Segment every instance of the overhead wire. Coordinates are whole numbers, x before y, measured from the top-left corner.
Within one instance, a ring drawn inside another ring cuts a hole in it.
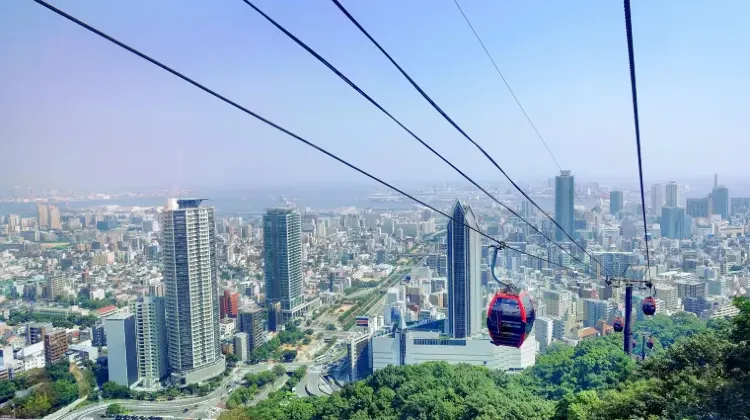
[[[505,177],[513,186],[520,193],[543,214],[554,223],[557,228],[573,243],[604,269],[608,271],[597,259],[582,246],[576,242],[568,232],[552,217],[541,208],[502,168],[489,154],[489,153],[470,136],[436,103],[391,56],[347,10],[338,0],[331,0],[344,15],[364,34],[399,71],[433,108],[463,136],[479,150]]]
[[[382,185],[455,222],[502,246],[506,249],[511,250],[546,263],[566,269],[575,271],[575,268],[570,267],[507,245],[506,243],[495,238],[436,208],[362,169],[306,139],[218,93],[202,84],[128,45],[43,0],[31,0],[64,18],[120,47],[177,77],[210,95],[247,114],[275,129],[322,153]]]
[[[551,150],[546,141],[526,111],[497,64],[492,55],[461,6],[457,0],[453,0],[454,3],[476,39],[507,89],[529,124],[545,148],[559,170],[563,170],[557,159]],[[585,205],[576,194],[575,198],[585,209]]]
[[[521,111],[529,124],[545,148],[559,170],[562,171],[562,168],[557,159],[551,150],[546,141],[531,118],[506,79],[492,55],[470,20],[457,0],[453,0],[454,3],[487,57],[510,94]],[[585,208],[585,205],[576,194],[576,201]]]
[[[563,169],[549,147],[547,143],[535,125],[505,78],[488,49],[463,10],[457,0],[453,0],[456,6],[471,30],[501,79],[528,122],[544,146],[560,171]]]
[[[316,51],[264,12],[249,0],[241,0],[254,10],[280,31],[323,64],[352,88],[398,125],[421,144],[485,194],[496,203],[524,222],[532,228],[532,229],[572,258],[577,262],[590,269],[596,271],[590,264],[587,264],[577,257],[564,247],[549,237],[510,207],[500,201],[489,192],[418,136],[401,122],[350,79]]]
[[[644,239],[646,251],[647,269],[645,275],[648,279],[648,272],[650,268],[650,260],[648,242],[648,232],[646,212],[643,172],[641,144],[637,94],[637,89],[632,26],[632,21],[630,0],[624,0],[624,8],[629,64],[630,79],[636,142],[640,188],[640,192],[642,204],[641,208],[644,226]]]

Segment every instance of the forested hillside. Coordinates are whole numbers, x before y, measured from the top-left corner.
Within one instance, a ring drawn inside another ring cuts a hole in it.
[[[653,350],[648,350],[646,361],[637,363],[625,356],[621,348],[622,335],[616,334],[580,343],[577,347],[554,345],[538,358],[537,364],[518,375],[509,375],[479,367],[439,363],[387,368],[362,381],[349,385],[331,397],[302,399],[279,392],[256,407],[233,409],[222,414],[222,420],[239,419],[275,420],[340,419],[574,419],[582,420],[607,419],[747,419],[750,415],[750,301],[743,299],[735,303],[742,312],[730,321],[719,320],[706,323],[686,313],[670,317],[658,316],[636,325],[636,334],[651,332],[656,340]],[[641,352],[641,339],[636,351]]]

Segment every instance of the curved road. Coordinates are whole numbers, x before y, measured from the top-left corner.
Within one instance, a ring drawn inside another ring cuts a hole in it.
[[[139,415],[157,415],[181,418],[210,418],[209,412],[228,397],[245,374],[258,372],[271,369],[273,365],[269,364],[261,364],[250,366],[243,366],[238,368],[216,389],[207,395],[200,397],[189,397],[166,401],[116,400],[108,400],[89,405],[61,416],[56,420],[83,420],[100,419],[110,404],[117,403]],[[306,364],[294,363],[284,365],[288,371],[292,371]],[[267,396],[271,389],[259,395],[256,402]],[[277,383],[271,388],[279,389],[285,382]],[[188,412],[182,412],[187,408]]]

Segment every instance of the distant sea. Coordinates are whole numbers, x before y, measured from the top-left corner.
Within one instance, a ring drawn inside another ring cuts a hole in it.
[[[399,201],[387,201],[371,200],[366,197],[373,193],[373,189],[330,188],[313,188],[311,189],[260,190],[229,190],[190,194],[190,197],[207,198],[205,205],[214,206],[220,215],[257,214],[274,207],[283,207],[286,201],[292,202],[300,209],[309,208],[313,211],[321,212],[346,207],[399,210],[412,208],[416,203],[404,197]],[[166,205],[167,198],[159,196],[149,197],[100,199],[63,202],[49,202],[58,206],[63,210],[71,210],[111,205],[149,207],[157,207]],[[36,216],[36,203],[1,202],[0,207],[0,214],[14,213],[26,217]]]

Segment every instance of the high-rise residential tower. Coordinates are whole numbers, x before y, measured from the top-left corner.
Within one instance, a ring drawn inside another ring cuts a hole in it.
[[[50,205],[48,208],[48,216],[49,228],[52,230],[62,230],[61,215],[59,209],[55,206]]]
[[[664,195],[665,191],[663,185],[659,184],[654,184],[651,188],[651,206],[652,214],[659,216],[661,215],[661,210],[664,205],[665,200]]]
[[[670,181],[665,188],[665,207],[678,207],[680,202],[680,195],[679,186],[675,181]]]
[[[569,236],[574,237],[574,196],[575,182],[570,170],[563,170],[560,175],[555,178],[555,220],[564,230]],[[555,237],[557,241],[569,240],[565,234],[561,229],[557,228]]]
[[[45,229],[49,228],[49,209],[47,205],[41,203],[37,203],[37,225],[38,229]]]
[[[220,319],[219,308],[217,260],[214,213],[214,207],[200,207],[202,199],[180,199],[173,202],[163,214],[162,221],[164,247],[163,251],[166,318],[168,342],[168,356],[172,382],[179,387],[205,381],[221,374],[225,368],[225,360],[221,352],[219,323]]]
[[[610,214],[617,215],[623,208],[623,192],[614,190],[610,192]]]
[[[131,310],[135,315],[136,344],[138,364],[138,374],[143,386],[149,388],[158,386],[160,381],[166,378],[169,372],[168,367],[168,345],[166,331],[165,306],[164,297],[146,295],[131,304]]]
[[[301,228],[301,215],[294,209],[269,209],[263,219],[264,251],[264,270],[266,290],[265,302],[270,306],[268,316],[268,325],[270,330],[275,331],[282,324],[291,319],[301,316],[305,307],[303,292]],[[273,315],[278,312],[272,307],[280,303],[281,319]]]
[[[482,315],[484,304],[481,283],[481,242],[478,232],[469,228],[479,229],[473,212],[469,206],[465,206],[458,200],[451,213],[452,217],[447,226],[447,253],[448,267],[447,271],[448,309],[444,332],[455,338],[462,338],[469,337],[480,332],[482,328]]]

